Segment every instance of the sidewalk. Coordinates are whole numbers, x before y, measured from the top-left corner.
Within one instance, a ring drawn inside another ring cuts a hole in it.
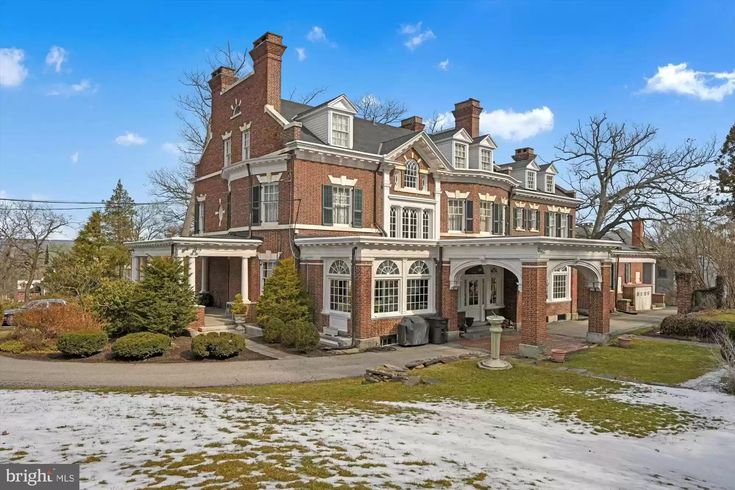
[[[405,348],[398,347],[396,351],[371,352],[310,358],[298,356],[280,360],[185,363],[92,363],[21,360],[0,355],[0,387],[164,387],[185,388],[255,384],[294,383],[362,376],[366,369],[386,363],[400,365],[413,361],[427,358],[462,354],[469,352],[460,346],[445,344]]]
[[[654,326],[658,326],[665,317],[672,315],[676,313],[676,307],[665,308],[665,309],[648,311],[634,315],[622,313],[613,313],[610,317],[610,334],[615,336],[639,329],[645,327]],[[588,324],[587,319],[580,320],[560,321],[549,323],[547,328],[550,335],[559,335],[576,338],[585,339],[587,334]]]

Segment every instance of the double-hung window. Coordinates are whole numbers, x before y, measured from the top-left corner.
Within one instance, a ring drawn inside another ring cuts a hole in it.
[[[429,309],[429,285],[431,277],[431,272],[429,267],[425,261],[415,261],[409,268],[406,289],[406,311],[411,312],[424,311]]]
[[[422,239],[431,239],[432,235],[432,220],[431,218],[432,214],[431,210],[425,209],[422,212]]]
[[[545,215],[546,224],[545,222],[544,234],[547,236],[567,238],[571,236],[572,232],[572,216],[568,214],[553,212],[547,212]]]
[[[400,270],[395,262],[387,260],[379,264],[376,271],[376,278],[374,282],[373,307],[375,314],[395,313],[399,312],[399,298],[401,286]]]
[[[205,232],[205,211],[206,207],[205,205],[205,201],[198,201],[197,204],[196,211],[195,228],[194,233],[201,233]]]
[[[396,207],[391,207],[390,212],[390,218],[389,229],[390,237],[397,238],[397,215],[398,211]]]
[[[492,159],[492,151],[488,149],[480,149],[480,153],[481,167],[482,170],[491,171],[493,170]]]
[[[227,137],[229,138],[224,139],[223,143],[224,151],[224,166],[229,166],[232,162],[232,144],[231,137]]]
[[[266,282],[272,275],[274,271],[278,261],[272,260],[261,260],[260,288],[261,294],[264,290]]]
[[[242,132],[242,160],[246,160],[250,158],[250,133],[249,129]]]
[[[455,167],[459,169],[463,169],[467,168],[467,145],[460,143],[454,143],[454,163]]]
[[[480,201],[480,210],[481,232],[487,233],[491,233],[493,224],[493,203],[489,201]]]
[[[322,220],[324,225],[344,225],[356,227],[363,227],[363,207],[362,190],[357,188],[335,185],[324,185],[322,189]]]
[[[526,179],[525,186],[527,189],[536,190],[537,186],[536,185],[536,171],[532,170],[526,170]]]
[[[351,312],[351,284],[350,267],[345,260],[338,259],[332,262],[327,273],[327,279],[329,286],[329,310],[337,312]]]
[[[555,179],[553,175],[545,175],[545,189],[547,193],[554,193],[555,191]]]
[[[261,186],[262,192],[261,215],[261,223],[278,223],[278,198],[279,190],[278,183],[269,183]]]
[[[552,300],[564,300],[569,298],[568,291],[569,267],[564,267],[552,273]]]
[[[493,207],[492,224],[492,233],[495,235],[499,235],[504,236],[506,227],[506,212],[507,206],[499,203],[494,203],[492,209]]]
[[[350,135],[350,117],[340,114],[332,113],[332,129],[331,133],[332,137],[332,144],[336,146],[345,147],[349,147]]]
[[[407,188],[418,189],[418,166],[416,162],[412,160],[407,162],[404,180],[404,186]]]
[[[350,213],[351,203],[350,189],[345,187],[335,186],[332,188],[333,202],[333,214],[334,224],[341,224],[346,225],[350,224]]]
[[[449,231],[464,231],[465,219],[465,200],[461,199],[450,199],[448,202],[448,227]]]
[[[403,208],[402,213],[402,237],[405,238],[414,239],[418,238],[418,210],[414,208]]]

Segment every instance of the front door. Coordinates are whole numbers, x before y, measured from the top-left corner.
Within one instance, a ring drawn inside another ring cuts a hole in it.
[[[484,276],[469,276],[464,279],[464,288],[465,312],[466,318],[473,318],[475,324],[484,321],[484,313],[485,307],[484,303],[485,291],[485,280]]]

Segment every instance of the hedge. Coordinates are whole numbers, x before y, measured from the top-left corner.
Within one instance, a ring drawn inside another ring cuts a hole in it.
[[[720,321],[703,319],[695,314],[676,314],[664,318],[660,327],[660,334],[667,335],[685,337],[695,337],[701,340],[711,341],[715,339],[716,335],[721,332],[727,332],[732,339],[735,340],[735,324]]]
[[[108,335],[104,332],[78,332],[76,333],[66,333],[59,336],[57,343],[57,349],[68,356],[81,357],[87,357],[97,353],[103,350],[108,341]]]
[[[277,343],[281,342],[281,338],[282,334],[286,327],[284,322],[279,318],[269,318],[263,326],[263,334],[264,340],[268,343]]]
[[[205,358],[224,359],[235,356],[244,350],[246,343],[244,338],[240,335],[228,332],[223,332],[219,333],[215,332],[196,336],[192,340],[192,351],[198,358]]]
[[[296,320],[286,326],[281,335],[281,340],[284,345],[295,349],[301,352],[309,352],[314,350],[319,344],[320,340],[320,336],[316,327],[310,322],[302,320]]]
[[[140,360],[161,355],[167,352],[171,345],[171,340],[169,336],[163,334],[146,332],[139,332],[126,335],[118,339],[112,346],[112,352],[115,357],[128,360]]]

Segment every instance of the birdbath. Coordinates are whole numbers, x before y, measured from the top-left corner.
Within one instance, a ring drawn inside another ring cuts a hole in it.
[[[504,317],[497,315],[492,315],[485,318],[489,324],[491,353],[490,357],[483,360],[478,363],[478,367],[482,369],[493,370],[502,370],[509,369],[512,367],[510,363],[504,360],[500,359],[500,349],[502,330],[502,324],[505,319]]]

